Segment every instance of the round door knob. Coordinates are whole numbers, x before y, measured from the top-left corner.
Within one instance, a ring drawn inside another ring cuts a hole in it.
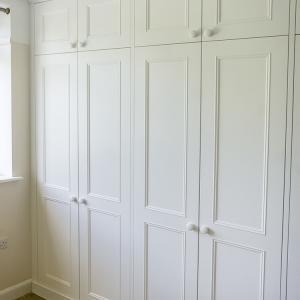
[[[190,37],[194,38],[198,37],[200,33],[199,30],[191,30],[190,33]]]
[[[186,224],[186,227],[187,231],[196,231],[198,227],[197,226],[197,225],[191,222],[190,222]]]
[[[80,44],[81,47],[85,47],[87,45],[87,41],[81,41]]]
[[[89,204],[88,203],[86,199],[81,199],[80,202],[80,204],[85,205]]]
[[[200,227],[200,233],[203,234],[209,234],[210,229],[209,228],[209,227],[204,225]]]
[[[208,38],[209,37],[213,36],[214,32],[212,29],[205,29],[204,32],[204,36]]]
[[[77,44],[77,41],[73,41],[72,43],[71,41],[71,46],[72,48],[76,48]]]
[[[76,196],[72,196],[71,198],[71,202],[76,203],[78,203],[78,200]]]

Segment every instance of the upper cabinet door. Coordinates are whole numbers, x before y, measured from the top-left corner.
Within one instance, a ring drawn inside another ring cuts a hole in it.
[[[34,28],[35,50],[35,54],[47,54],[54,53],[73,52],[77,51],[77,4],[76,0],[54,0],[37,4],[34,7]]]
[[[201,40],[201,0],[139,0],[135,2],[135,23],[136,45],[162,44],[188,42]]]
[[[78,19],[79,27],[78,25],[79,39],[79,50],[85,51],[90,50],[110,48],[115,48],[128,47],[130,44],[130,0],[78,0]]]
[[[231,39],[255,37],[281,35],[288,35],[289,11],[289,0],[203,0],[203,26],[202,30],[203,36],[203,40],[216,40]]]

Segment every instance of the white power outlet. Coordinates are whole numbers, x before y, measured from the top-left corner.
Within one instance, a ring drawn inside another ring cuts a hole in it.
[[[0,237],[0,250],[3,250],[8,248],[8,238],[6,237]]]

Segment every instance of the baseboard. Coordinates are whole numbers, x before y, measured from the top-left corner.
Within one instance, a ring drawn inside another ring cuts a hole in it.
[[[0,300],[14,300],[27,294],[31,292],[32,288],[32,281],[31,279],[22,282],[18,284],[8,288],[1,291],[0,292]]]
[[[72,300],[71,298],[59,293],[58,293],[51,289],[41,284],[34,281],[32,283],[32,292],[37,295],[48,300]],[[1,298],[0,300],[2,300]]]

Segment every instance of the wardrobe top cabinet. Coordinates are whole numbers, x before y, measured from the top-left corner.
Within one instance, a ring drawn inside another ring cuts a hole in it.
[[[34,30],[34,34],[35,54],[44,54],[70,52],[83,51],[101,49],[129,47],[130,43],[130,0],[111,0],[107,1],[93,0],[51,0],[47,1],[31,1],[34,5],[34,18],[33,22]]]
[[[202,12],[201,10],[201,0],[139,0],[135,2],[135,38],[137,46],[156,44],[189,42],[203,40],[205,41],[244,38],[265,36],[288,35],[289,13],[289,0],[202,0]]]

